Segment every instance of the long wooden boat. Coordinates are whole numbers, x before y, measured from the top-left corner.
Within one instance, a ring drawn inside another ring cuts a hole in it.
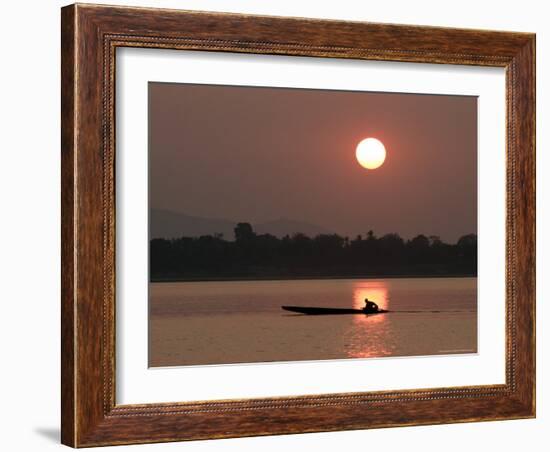
[[[368,311],[363,309],[343,308],[334,308],[314,307],[292,306],[281,306],[282,309],[292,312],[300,313],[308,315],[332,315],[355,314],[360,314],[367,315],[385,313],[389,311],[379,309],[378,311]]]

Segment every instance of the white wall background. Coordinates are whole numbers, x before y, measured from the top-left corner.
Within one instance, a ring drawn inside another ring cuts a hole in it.
[[[0,401],[1,449],[39,451],[62,449],[59,444],[60,290],[60,241],[59,72],[59,47],[60,1],[28,0],[5,2],[2,6],[0,89],[0,186],[2,213],[0,224],[0,278],[2,282],[0,320]],[[279,0],[269,2],[258,0],[158,0],[112,0],[118,4],[370,21],[537,32],[538,220],[538,276],[548,272],[549,238],[541,232],[550,229],[549,200],[550,178],[543,178],[550,165],[547,151],[550,133],[542,124],[550,124],[549,102],[550,98],[550,34],[545,2],[533,0],[513,1],[503,0],[479,1],[463,0],[459,2],[388,0],[383,2]],[[115,450],[251,451],[308,450],[390,450],[455,451],[492,449],[501,452],[523,450],[544,451],[543,436],[550,427],[549,397],[547,372],[550,356],[546,351],[550,338],[544,330],[550,311],[544,303],[550,292],[548,278],[538,277],[538,416],[536,420],[512,421],[269,437],[122,447]]]

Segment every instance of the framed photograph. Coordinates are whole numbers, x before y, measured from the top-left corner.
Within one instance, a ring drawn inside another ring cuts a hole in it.
[[[75,4],[62,9],[62,443],[78,447],[523,418],[535,417],[535,38],[534,34]]]

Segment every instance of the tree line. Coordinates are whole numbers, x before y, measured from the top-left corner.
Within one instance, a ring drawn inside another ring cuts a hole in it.
[[[227,240],[220,234],[172,239],[151,239],[150,244],[150,281],[241,278],[277,278],[399,276],[444,276],[452,275],[475,276],[477,272],[477,236],[473,234],[463,236],[454,244],[445,243],[436,236],[419,235],[407,241],[394,232],[377,238],[371,230],[365,236],[359,235],[352,239],[335,234],[322,234],[312,237],[299,233],[279,238],[270,234],[257,234],[249,223],[238,223],[234,229],[234,240]]]

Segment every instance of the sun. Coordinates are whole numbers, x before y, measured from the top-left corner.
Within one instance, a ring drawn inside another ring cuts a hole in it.
[[[372,170],[378,168],[384,163],[386,156],[386,151],[382,142],[375,138],[366,138],[359,142],[356,149],[356,156],[357,160],[362,167]]]

